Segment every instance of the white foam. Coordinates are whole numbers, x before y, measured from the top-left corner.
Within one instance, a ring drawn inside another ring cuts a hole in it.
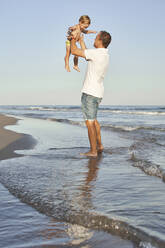
[[[139,247],[144,248],[156,248],[156,247],[151,245],[150,243],[146,242],[140,242]]]
[[[165,115],[165,112],[151,111],[129,111],[115,110],[103,110],[103,112],[109,112],[117,114],[125,114],[140,115]]]
[[[52,108],[38,107],[31,107],[28,109],[33,110],[46,111],[55,111],[57,109]]]

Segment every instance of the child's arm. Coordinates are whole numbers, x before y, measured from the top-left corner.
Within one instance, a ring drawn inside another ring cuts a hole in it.
[[[78,25],[74,25],[74,26],[69,27],[68,31],[68,35],[67,38],[70,39],[75,38],[77,33],[78,27]]]
[[[84,34],[97,33],[97,31],[91,30],[84,30],[86,29],[82,30],[82,31]]]

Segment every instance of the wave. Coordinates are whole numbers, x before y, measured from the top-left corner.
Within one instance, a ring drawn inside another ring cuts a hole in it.
[[[85,125],[84,121],[75,121],[67,119],[53,118],[47,118],[47,120],[58,122],[66,123],[69,124],[81,126],[85,126]]]
[[[159,111],[135,111],[137,110],[133,111],[117,110],[110,110],[108,109],[104,110],[100,109],[100,111],[102,110],[104,112],[108,112],[116,114],[122,114],[137,115],[165,115],[165,112]]]
[[[156,106],[146,107],[140,106],[142,107],[134,106],[107,106],[101,105],[99,111],[102,112],[106,112],[114,114],[118,114],[141,115],[165,115],[165,107],[163,106]],[[81,107],[80,105],[3,105],[5,106],[0,106],[0,108],[10,110],[16,110],[35,111],[78,111],[82,108]]]
[[[132,165],[135,167],[139,168],[147,174],[147,175],[154,176],[161,178],[163,181],[164,183],[165,181],[165,170],[160,167],[160,165],[154,164],[152,162],[142,159],[137,158],[134,152],[131,153],[131,157],[130,159],[133,163]]]
[[[115,109],[100,107],[100,111],[105,112],[113,113],[118,114],[125,114],[142,115],[165,115],[165,112],[161,110],[165,110],[163,108],[158,111],[153,111],[145,109],[146,110],[141,110],[139,111],[135,109],[135,110],[116,109]],[[31,106],[27,108],[24,109],[27,110],[31,110],[48,111],[68,111],[79,110],[82,108],[79,106]]]
[[[121,126],[109,124],[101,124],[101,127],[105,129],[111,129],[118,131],[116,130],[125,131],[133,131],[143,129],[148,130],[165,131],[165,128],[154,127],[138,126]],[[74,125],[82,126],[86,126],[85,125],[84,121],[75,121],[67,119],[57,118],[47,118],[47,120],[53,121],[66,123]]]
[[[123,131],[130,132],[140,130],[149,130],[165,132],[165,128],[156,127],[150,126],[132,126],[120,125],[106,124],[102,124],[100,121],[101,128],[105,129],[105,130],[109,129],[115,131]],[[80,126],[85,126],[85,124],[84,120],[80,121],[70,120],[72,119],[60,118],[47,118],[46,115],[42,114],[30,113],[26,113],[22,116],[33,118],[46,120],[58,122],[63,123]],[[157,144],[160,146],[165,146],[164,144]]]
[[[140,242],[139,247],[144,248],[155,248],[155,246],[152,246],[150,243],[146,242]]]
[[[31,206],[41,213],[51,217],[53,217],[57,220],[64,222],[67,222],[71,224],[76,224],[88,228],[96,230],[104,231],[112,234],[117,235],[124,239],[130,240],[139,247],[146,248],[164,248],[165,244],[165,241],[161,240],[156,237],[148,235],[145,231],[133,226],[129,224],[125,221],[118,219],[114,217],[107,216],[97,212],[93,212],[89,213],[85,211],[72,211],[65,201],[62,201],[58,206],[54,206],[54,202],[48,202],[48,199],[42,197],[40,191],[38,196],[24,188],[19,189],[16,184],[11,188],[8,183],[1,179],[1,182],[9,191],[11,193],[18,198],[23,202]]]
[[[38,106],[34,107],[30,107],[25,110],[33,110],[46,111],[44,110],[51,111],[55,111],[55,108],[41,107],[36,107]]]
[[[107,128],[113,128],[115,131],[115,129],[118,130],[116,129],[123,131],[127,131],[142,130],[140,129],[146,130],[150,130],[161,131],[165,131],[165,128],[154,127],[146,126],[121,126],[108,124],[106,125],[102,125],[102,127]]]
[[[125,131],[132,131],[137,130],[143,127],[139,127],[123,126],[119,126],[108,124],[104,125],[106,124],[101,125],[101,127],[105,129],[111,128],[110,129]],[[85,126],[85,125],[84,121],[75,121],[67,119],[57,118],[47,118],[47,120],[59,122],[70,124],[75,125],[81,126]]]
[[[51,106],[52,107],[46,106],[32,106],[26,109],[27,110],[32,110],[47,111],[67,111],[72,110],[70,111],[80,110],[80,106],[53,106],[55,107]]]
[[[138,115],[165,115],[165,113],[162,108],[161,110],[161,111],[146,111],[148,110],[143,111],[139,111],[135,110],[131,111],[123,110],[114,110],[107,108],[100,108],[100,110],[98,111],[105,112],[116,114],[121,114]],[[57,106],[53,107],[41,106],[31,106],[31,107],[24,109],[26,110],[30,110],[47,111],[76,111],[81,109],[81,107],[79,106]]]
[[[100,105],[101,109],[106,110],[110,110],[108,109],[115,110],[125,110],[130,111],[128,110],[133,111],[147,111],[151,110],[154,111],[152,110],[156,111],[165,110],[165,106],[161,105],[150,105],[152,106],[148,105],[149,106],[145,105],[147,106],[143,105],[127,105],[129,106],[125,105]]]
[[[115,131],[127,131],[129,132],[137,130],[142,130],[140,129],[147,130],[164,131],[165,131],[165,128],[154,127],[140,126],[123,126],[108,124],[101,124],[101,127],[104,129],[113,129]],[[47,120],[59,122],[75,125],[81,126],[85,126],[85,125],[84,121],[76,121],[68,119],[56,118],[47,118]]]

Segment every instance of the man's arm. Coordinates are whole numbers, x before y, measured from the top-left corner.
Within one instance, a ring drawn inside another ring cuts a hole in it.
[[[71,41],[71,54],[74,55],[85,58],[85,53],[84,50],[86,49],[81,49],[77,48],[76,41],[77,40],[73,39]],[[81,46],[81,43],[80,44]],[[85,43],[84,44],[85,46]]]
[[[84,41],[84,36],[85,35],[81,34],[79,41],[81,48],[82,49],[84,50],[87,49]]]

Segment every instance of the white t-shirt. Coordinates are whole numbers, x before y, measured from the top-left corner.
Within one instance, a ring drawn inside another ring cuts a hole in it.
[[[88,65],[86,74],[82,90],[81,92],[84,93],[97,97],[102,98],[104,93],[104,87],[103,82],[104,78],[109,62],[109,58],[108,49],[104,48],[97,48],[95,49],[85,49],[84,51],[86,59],[87,61],[88,59]]]

